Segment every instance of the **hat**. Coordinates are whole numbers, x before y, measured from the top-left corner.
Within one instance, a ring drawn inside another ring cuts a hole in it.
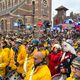
[[[73,59],[72,64],[73,65],[77,68],[80,69],[80,57],[77,57]]]
[[[58,44],[54,44],[53,48],[61,49],[61,46]]]

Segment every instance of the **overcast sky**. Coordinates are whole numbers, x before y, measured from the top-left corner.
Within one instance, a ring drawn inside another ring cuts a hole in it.
[[[73,11],[75,13],[80,13],[80,0],[52,0],[52,14],[55,15],[56,13],[55,9],[60,6],[62,5],[69,9],[67,12],[67,15],[71,14],[69,13]]]

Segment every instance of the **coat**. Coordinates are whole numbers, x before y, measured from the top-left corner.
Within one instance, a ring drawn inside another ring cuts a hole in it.
[[[65,80],[75,80],[72,76],[73,74],[71,72],[70,77],[69,77]]]
[[[6,67],[9,63],[9,48],[5,48],[1,50],[3,51],[0,52],[0,76],[4,77],[6,72]]]
[[[27,72],[26,77],[25,76],[24,80],[47,80],[51,80],[51,75],[50,71],[47,66],[48,65],[42,65],[40,66],[36,66],[38,67],[34,70],[33,74],[34,75],[30,75],[31,73],[31,71]],[[31,76],[33,77],[30,79]]]
[[[10,66],[12,70],[16,70],[17,66],[14,64],[16,63],[14,59],[15,57],[15,53],[11,47],[9,57],[9,68]]]
[[[26,49],[24,45],[21,45],[19,48],[17,59],[17,61],[19,64],[19,66],[17,68],[17,72],[21,74],[25,72],[24,71],[23,67],[26,56],[27,52],[26,54]]]
[[[25,59],[24,66],[23,67],[25,72],[23,73],[26,73],[31,70],[32,70],[32,69],[34,65],[34,59],[31,54],[30,58],[29,56],[28,58],[28,54]]]
[[[70,77],[65,80],[76,80],[71,77]]]
[[[56,68],[60,63],[60,59],[62,55],[62,52],[56,53],[52,52],[48,55],[49,61],[49,62],[48,66],[51,72],[51,74],[52,76],[58,73],[58,67],[56,70]]]

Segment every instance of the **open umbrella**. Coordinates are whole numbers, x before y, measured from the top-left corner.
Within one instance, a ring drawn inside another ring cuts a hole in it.
[[[68,24],[72,24],[74,21],[71,19],[67,19],[67,21],[66,19],[64,23]]]
[[[75,25],[73,24],[62,24],[62,28],[65,29],[72,29],[70,28],[75,27]]]

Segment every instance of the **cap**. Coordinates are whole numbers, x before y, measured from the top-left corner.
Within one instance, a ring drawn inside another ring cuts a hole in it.
[[[80,57],[77,57],[73,59],[72,64],[73,65],[79,69],[80,69]]]

